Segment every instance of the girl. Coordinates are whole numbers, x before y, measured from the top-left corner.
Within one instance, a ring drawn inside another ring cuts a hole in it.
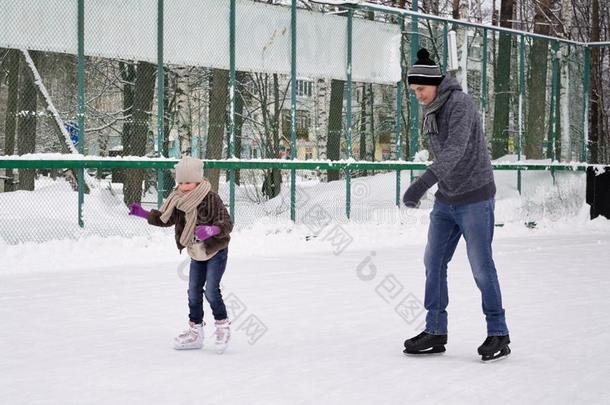
[[[230,236],[233,226],[231,219],[220,197],[212,191],[210,183],[203,175],[203,161],[190,157],[183,157],[175,167],[175,178],[177,186],[169,196],[159,210],[146,211],[137,203],[129,204],[130,214],[147,219],[149,224],[162,227],[175,226],[175,238],[177,247],[180,252],[185,248],[191,258],[188,289],[189,323],[187,328],[175,338],[174,346],[176,350],[189,349],[198,349],[202,347],[204,338],[203,321],[203,294],[209,302],[215,319],[216,333],[215,346],[219,355],[225,351],[230,338],[229,320],[220,289],[220,282],[226,266]]]

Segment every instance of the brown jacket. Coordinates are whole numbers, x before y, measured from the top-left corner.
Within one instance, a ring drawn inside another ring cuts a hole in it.
[[[233,228],[233,224],[221,198],[214,191],[209,191],[197,208],[198,212],[197,225],[217,225],[220,229],[220,233],[203,241],[207,254],[211,255],[227,247],[230,240],[230,233]],[[173,214],[167,223],[163,223],[160,218],[161,212],[158,210],[152,209],[148,216],[148,223],[155,226],[166,227],[175,225],[175,238],[177,247],[181,252],[185,247],[180,242],[180,237],[185,226],[185,212],[175,209]]]

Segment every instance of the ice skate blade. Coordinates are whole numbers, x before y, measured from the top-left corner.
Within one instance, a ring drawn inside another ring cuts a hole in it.
[[[482,356],[481,358],[481,362],[486,363],[491,363],[503,360],[510,356],[511,352],[510,348],[507,345],[507,347],[501,350],[497,355],[493,355],[487,358],[486,357],[488,356]]]
[[[434,346],[434,347],[420,351],[412,350],[405,349],[403,352],[404,355],[409,356],[420,356],[424,355],[424,357],[426,357],[425,355],[439,355],[445,352],[446,350],[445,346]]]
[[[174,344],[174,349],[177,350],[191,350],[202,349],[203,345],[201,344],[188,344],[186,345]]]
[[[215,344],[215,352],[220,355],[224,354],[228,347],[228,344],[226,343],[224,344]]]

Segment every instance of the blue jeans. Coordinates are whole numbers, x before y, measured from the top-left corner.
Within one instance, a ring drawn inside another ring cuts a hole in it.
[[[447,334],[447,309],[448,303],[447,266],[453,255],[462,234],[466,242],[467,253],[473,275],[482,297],[482,309],[486,319],[488,336],[500,336],[508,334],[498,278],[492,256],[492,244],[494,228],[494,210],[495,202],[493,198],[488,200],[470,204],[458,205],[449,205],[436,200],[431,215],[424,261],[426,270],[425,300],[424,305],[427,311],[426,324],[426,332],[432,334]]]
[[[189,276],[188,303],[190,312],[189,317],[190,321],[198,324],[203,322],[203,293],[210,304],[212,311],[215,320],[222,320],[227,318],[227,313],[220,289],[220,282],[225,270],[227,261],[228,247],[217,252],[213,257],[206,261],[191,260]]]

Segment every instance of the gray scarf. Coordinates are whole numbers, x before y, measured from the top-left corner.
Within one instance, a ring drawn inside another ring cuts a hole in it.
[[[424,120],[424,134],[438,134],[438,127],[437,123],[436,116],[437,111],[441,109],[445,103],[452,93],[452,91],[447,91],[439,95],[428,105],[423,106]]]

